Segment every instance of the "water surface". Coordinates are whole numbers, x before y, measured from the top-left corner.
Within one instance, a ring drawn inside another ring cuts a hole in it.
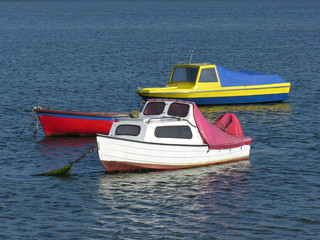
[[[0,1],[0,100],[1,115],[0,206],[0,238],[7,239],[317,239],[320,227],[319,164],[319,78],[319,27],[320,5],[317,0],[295,1],[257,1],[253,0],[237,1],[122,1]],[[136,87],[165,86],[173,65],[182,61],[188,61],[190,50],[195,50],[193,62],[212,62],[234,71],[245,70],[279,75],[292,84],[291,92],[285,103],[226,106],[207,106],[199,108],[211,122],[224,112],[234,112],[241,122],[245,135],[254,138],[249,161],[202,168],[144,173],[106,174],[95,152],[79,162],[72,168],[72,175],[66,178],[38,177],[33,175],[61,167],[76,159],[95,146],[95,138],[46,138],[40,128],[36,138],[32,138],[35,128],[35,120],[31,121],[20,139],[19,134],[26,122],[33,107],[43,105],[54,109],[84,111],[129,111],[137,109],[141,100],[135,93]]]

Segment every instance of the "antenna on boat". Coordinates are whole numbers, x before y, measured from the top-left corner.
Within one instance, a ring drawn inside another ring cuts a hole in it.
[[[194,52],[192,49],[191,51],[189,63],[190,65],[192,61],[192,56]]]

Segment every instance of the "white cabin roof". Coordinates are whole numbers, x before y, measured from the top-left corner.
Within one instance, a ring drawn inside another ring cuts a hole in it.
[[[159,143],[194,145],[200,145],[204,144],[203,140],[196,125],[193,113],[193,104],[185,101],[167,100],[151,100],[146,102],[144,107],[140,114],[140,118],[122,118],[117,122],[113,123],[112,127],[109,134],[111,136],[140,141],[145,141]]]

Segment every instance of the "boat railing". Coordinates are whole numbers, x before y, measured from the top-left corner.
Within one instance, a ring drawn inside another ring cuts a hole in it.
[[[153,117],[149,118],[147,122],[149,124],[152,120],[156,120],[160,119],[158,120],[165,119],[176,119],[178,121],[187,120],[177,116],[161,116],[159,117]]]
[[[178,116],[163,116],[161,117],[153,117],[148,119],[147,124],[148,124],[153,120],[169,119],[176,119],[178,121],[185,121],[189,123],[189,125],[195,128],[197,128],[197,126],[191,123],[188,119],[182,118]]]

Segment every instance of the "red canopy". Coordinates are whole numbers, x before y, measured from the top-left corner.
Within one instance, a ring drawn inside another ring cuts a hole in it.
[[[214,125],[207,120],[202,114],[198,108],[195,103],[193,103],[194,115],[195,120],[200,133],[203,138],[205,143],[209,145],[209,149],[223,149],[243,146],[244,145],[250,145],[252,141],[252,138],[244,137],[241,126],[237,118],[233,113],[229,113],[221,116],[217,119]]]

